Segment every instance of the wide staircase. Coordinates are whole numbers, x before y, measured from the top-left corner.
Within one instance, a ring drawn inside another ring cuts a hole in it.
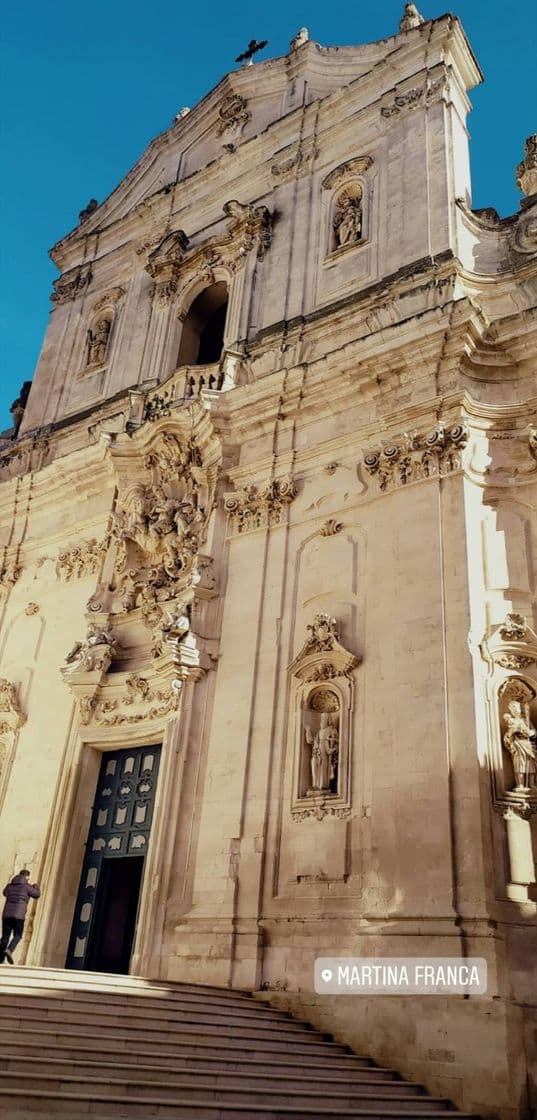
[[[243,992],[184,983],[175,984],[94,973],[1,966],[0,973],[0,1116],[5,1120],[35,1120],[60,1116],[72,1120],[103,1120],[164,1118],[170,1120],[272,1120],[283,1116],[297,1120],[400,1117],[430,1120],[451,1115],[456,1120],[470,1115],[454,1112],[449,1101],[429,1097],[422,1087],[403,1081],[397,1074],[351,1052],[346,1046]]]

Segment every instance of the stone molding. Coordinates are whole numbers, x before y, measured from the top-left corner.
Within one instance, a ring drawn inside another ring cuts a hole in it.
[[[275,153],[271,167],[271,174],[280,184],[310,173],[317,154],[317,149],[313,137],[307,137],[283,148]]]
[[[282,523],[287,508],[297,495],[296,484],[290,476],[260,485],[252,484],[241,489],[224,495],[224,510],[229,515],[230,533],[237,534],[264,528],[271,528]]]
[[[363,176],[372,166],[374,161],[371,156],[367,155],[353,158],[339,165],[334,169],[323,179],[322,184],[323,189],[328,190],[332,190],[352,178],[359,176]]]
[[[405,434],[383,448],[369,451],[364,454],[362,463],[367,474],[376,479],[380,492],[387,492],[409,483],[448,475],[459,470],[462,464],[462,452],[468,440],[468,431],[464,425],[459,424],[449,428],[439,425],[427,435],[414,434],[410,435]]]

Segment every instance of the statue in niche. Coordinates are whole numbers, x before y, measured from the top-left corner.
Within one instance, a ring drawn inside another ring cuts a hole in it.
[[[527,789],[531,787],[537,787],[537,732],[530,719],[529,704],[525,704],[523,713],[521,700],[513,700],[509,702],[503,718],[507,728],[503,738],[504,745],[512,757],[517,789]]]
[[[108,345],[111,327],[111,320],[105,316],[98,320],[93,329],[89,328],[87,337],[88,341],[88,365],[94,365],[101,364],[105,361]]]
[[[335,693],[330,690],[316,690],[312,695],[309,702],[310,712],[304,730],[306,749],[309,755],[309,768],[311,776],[311,785],[307,793],[337,793],[339,744],[339,701]]]
[[[342,192],[337,201],[333,221],[333,226],[337,248],[357,242],[362,238],[362,195],[361,188],[355,187]]]

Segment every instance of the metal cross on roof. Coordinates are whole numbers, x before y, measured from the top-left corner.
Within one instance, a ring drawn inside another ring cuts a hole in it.
[[[239,55],[235,60],[237,62],[241,62],[245,61],[247,65],[252,65],[252,59],[253,55],[267,46],[269,40],[259,41],[252,39],[249,43],[246,51]]]

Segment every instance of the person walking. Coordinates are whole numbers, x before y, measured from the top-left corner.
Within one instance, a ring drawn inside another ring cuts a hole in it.
[[[6,900],[2,915],[2,936],[0,942],[0,965],[6,958],[10,965],[14,963],[13,954],[22,937],[29,898],[40,898],[40,889],[38,885],[29,883],[30,873],[27,869],[22,869],[6,886],[3,891]]]

